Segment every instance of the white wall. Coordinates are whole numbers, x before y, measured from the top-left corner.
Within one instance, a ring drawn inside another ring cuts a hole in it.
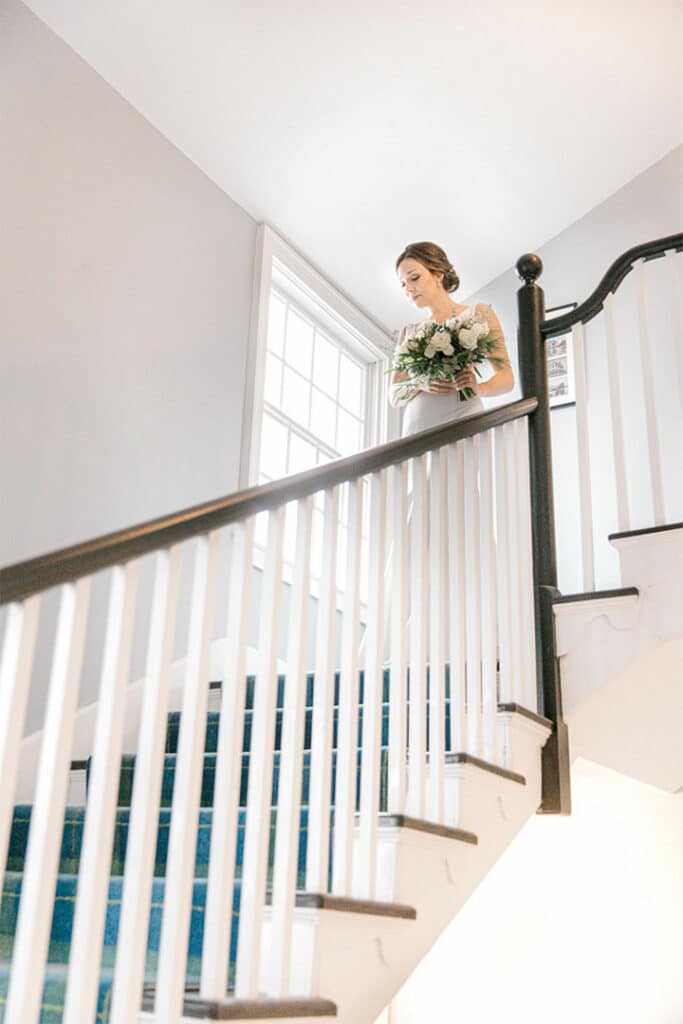
[[[0,481],[0,566],[233,491],[237,484],[256,223],[147,122],[17,0],[2,0],[0,7],[0,353]]]
[[[624,251],[636,244],[683,230],[683,144],[549,242],[538,247],[530,237],[527,250],[539,253],[545,266],[540,282],[545,292],[546,308],[586,299],[612,262]],[[567,593],[583,590],[578,530],[579,518],[574,407],[563,407],[552,411],[553,447],[560,588]],[[616,527],[611,461],[605,423],[607,384],[601,323],[597,320],[588,325],[587,348],[589,397],[592,435],[602,446],[593,465],[596,535],[603,537]],[[513,267],[470,299],[492,303],[501,319],[514,362],[517,357],[517,319],[516,294],[520,284]],[[643,489],[638,482],[648,466],[637,450],[640,440],[633,433],[628,454],[632,458],[631,499],[634,504],[634,527],[652,524],[651,512],[639,502]],[[670,331],[663,320],[661,332],[654,334],[659,359],[657,388],[673,386],[671,359],[663,357],[663,346],[671,343]],[[603,584],[619,585],[617,559],[605,546],[596,561]],[[641,371],[630,357],[624,360],[627,431],[632,424],[638,398],[629,399],[629,388]],[[655,278],[664,274],[663,263],[648,265],[657,296],[664,293]],[[618,294],[620,301],[632,302],[627,293],[633,288],[632,274]],[[622,345],[630,326],[623,317],[619,325],[619,341]],[[503,396],[500,401],[509,401],[521,396],[518,387],[514,394]],[[658,308],[650,313],[659,327]],[[680,501],[680,495],[671,495],[672,502]],[[660,416],[666,405],[660,402]]]
[[[531,819],[406,984],[391,1006],[390,1024],[448,1024],[460,1020],[473,1024],[547,1024],[604,1024],[609,1021],[631,1024],[675,1024],[683,1019],[683,988],[680,971],[680,951],[683,940],[683,873],[679,867],[683,841],[683,797],[666,794],[586,761],[578,761],[573,768],[573,815],[568,818],[537,816]]]

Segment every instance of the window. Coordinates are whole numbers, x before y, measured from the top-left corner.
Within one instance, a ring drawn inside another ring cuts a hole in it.
[[[386,369],[393,344],[389,336],[354,306],[265,225],[260,230],[260,263],[257,267],[256,297],[257,307],[251,349],[251,398],[247,395],[242,466],[242,485],[265,483],[382,442],[387,439],[390,416],[386,400]],[[322,494],[315,497],[311,570],[318,577],[322,553]],[[285,544],[285,561],[293,561],[296,525],[288,515]],[[264,546],[267,516],[257,518],[256,543]],[[342,497],[340,549],[345,546],[345,488]],[[340,574],[343,578],[345,561],[340,556]]]

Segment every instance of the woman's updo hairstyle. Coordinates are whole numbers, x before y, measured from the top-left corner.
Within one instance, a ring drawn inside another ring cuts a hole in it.
[[[416,242],[408,245],[396,261],[396,271],[404,259],[411,258],[421,263],[433,273],[439,273],[443,274],[442,284],[446,292],[452,292],[456,291],[460,283],[459,277],[443,249],[434,243],[428,242]]]

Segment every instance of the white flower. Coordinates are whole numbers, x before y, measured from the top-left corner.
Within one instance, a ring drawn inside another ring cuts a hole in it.
[[[419,334],[423,336],[428,333],[433,327],[435,322],[431,319],[427,319],[420,324],[418,328]]]
[[[460,316],[456,316],[451,318],[445,322],[445,327],[446,327],[452,330],[456,330],[460,326],[462,322]]]
[[[444,351],[446,347],[451,344],[451,337],[448,331],[441,329],[437,329],[434,334],[431,340],[431,344],[438,350]]]
[[[418,350],[420,346],[420,342],[416,339],[411,339],[408,344],[408,349],[412,351]]]
[[[452,344],[449,339],[449,343],[445,345],[442,350],[445,356],[450,356],[454,354],[454,348]]]
[[[459,341],[463,348],[470,350],[476,348],[478,338],[473,328],[462,328],[458,334]]]
[[[435,355],[437,350],[435,346],[431,342],[426,346],[424,354],[426,358],[431,358]]]

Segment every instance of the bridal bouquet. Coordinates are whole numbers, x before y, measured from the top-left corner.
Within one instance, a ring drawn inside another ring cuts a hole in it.
[[[482,314],[468,306],[463,312],[441,324],[429,319],[409,330],[394,355],[390,372],[397,371],[407,375],[404,392],[400,397],[407,397],[416,383],[429,383],[433,381],[453,381],[459,371],[471,365],[479,376],[478,364],[487,360],[498,369],[504,365],[504,359],[494,354],[496,343]],[[469,399],[475,396],[472,388],[462,388],[459,392],[461,399]]]

